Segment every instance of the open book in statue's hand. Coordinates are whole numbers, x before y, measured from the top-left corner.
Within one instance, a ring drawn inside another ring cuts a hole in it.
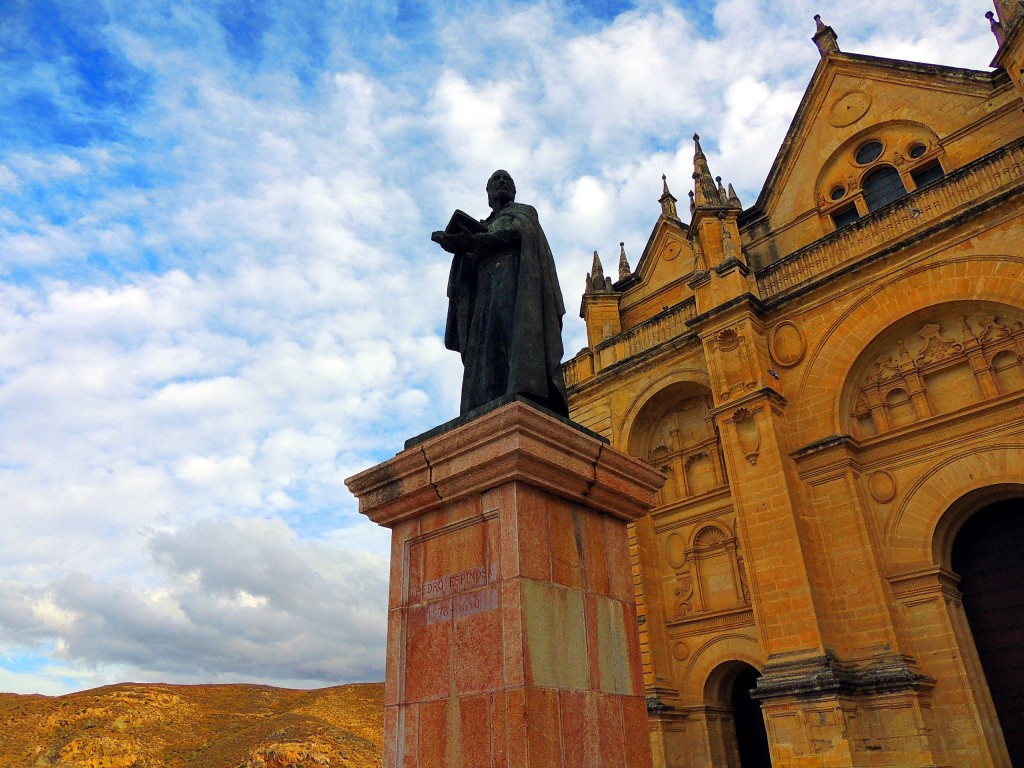
[[[451,252],[455,249],[448,246],[454,246],[460,236],[482,233],[486,231],[486,227],[479,221],[461,210],[455,210],[445,230],[432,232],[431,240],[438,243]]]

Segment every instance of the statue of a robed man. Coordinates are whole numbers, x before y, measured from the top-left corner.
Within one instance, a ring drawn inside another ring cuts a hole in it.
[[[498,169],[486,183],[491,215],[480,222],[457,210],[445,231],[434,232],[431,238],[454,256],[448,286],[449,305],[445,338],[446,348],[460,352],[464,366],[461,406],[462,414],[505,395],[521,395],[561,415],[568,416],[567,398],[561,368],[562,347],[561,331],[564,306],[552,254],[534,207],[515,202],[516,187],[509,173]]]

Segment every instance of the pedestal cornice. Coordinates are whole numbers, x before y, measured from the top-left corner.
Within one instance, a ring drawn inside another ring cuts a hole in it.
[[[666,480],[659,472],[519,400],[401,452],[392,459],[345,480],[346,484],[359,501],[359,511],[376,523],[389,527],[444,505],[516,480],[629,522],[638,519],[653,506],[656,492]]]

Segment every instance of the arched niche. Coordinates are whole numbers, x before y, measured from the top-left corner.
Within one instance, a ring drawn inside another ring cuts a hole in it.
[[[857,358],[846,380],[841,407],[843,430],[861,439],[883,435],[935,416],[949,413],[992,399],[1024,390],[1024,312],[1008,306],[987,302],[949,302],[915,312],[899,320],[876,337]]]
[[[850,433],[848,415],[852,402],[848,399],[846,384],[866,349],[890,328],[911,314],[948,303],[962,303],[968,290],[979,302],[1001,307],[1024,308],[1024,283],[1021,279],[1024,256],[979,251],[974,243],[961,243],[938,260],[906,268],[897,278],[878,283],[853,297],[850,304],[834,315],[820,334],[809,335],[807,353],[800,368],[794,396],[787,386],[787,420],[791,426],[791,440],[794,445],[807,445],[829,435]]]
[[[658,390],[645,401],[632,420],[626,442],[627,451],[634,456],[648,462],[664,473],[668,479],[659,494],[658,505],[662,506],[704,494],[726,484],[725,470],[714,420],[711,414],[712,400],[710,391],[706,386],[693,382],[673,382]]]
[[[665,561],[673,574],[672,580],[665,582],[672,592],[666,595],[667,603],[671,607],[670,618],[678,621],[703,613],[734,609],[751,604],[744,563],[737,539],[725,524],[720,522],[709,522],[695,527],[690,542],[685,547],[679,533],[669,533],[664,542]]]

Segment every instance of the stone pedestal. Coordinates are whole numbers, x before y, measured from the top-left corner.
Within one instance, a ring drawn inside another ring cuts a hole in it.
[[[606,766],[651,768],[651,751],[640,664],[632,578],[625,525],[647,512],[664,478],[651,468],[552,416],[517,400],[425,441],[346,481],[368,518],[393,530],[385,702],[384,768],[572,768]]]

